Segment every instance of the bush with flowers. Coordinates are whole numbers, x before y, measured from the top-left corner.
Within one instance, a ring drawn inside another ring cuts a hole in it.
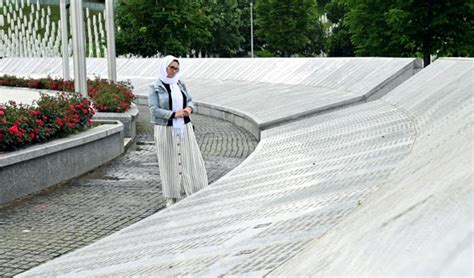
[[[132,92],[132,88],[130,82],[126,82],[110,83],[105,80],[106,82],[102,79],[96,79],[94,80],[89,80],[88,87],[88,94],[94,102],[94,106],[98,111],[103,112],[123,112],[129,109],[132,102],[135,98]]]
[[[6,104],[0,104],[0,151],[12,151],[24,146],[66,136],[83,130],[91,126],[91,119],[94,114],[91,103],[87,98],[83,98],[80,94],[72,92],[63,92],[53,96],[45,94],[40,94],[40,99],[36,101],[31,105],[18,104],[11,100]]]
[[[123,82],[111,83],[107,80],[97,78],[93,80],[88,80],[88,94],[93,103],[93,107],[99,112],[125,112],[130,106],[135,97],[132,91],[133,88],[130,82]],[[38,79],[29,79],[8,75],[0,76],[0,86],[19,87],[24,87],[38,89],[57,90],[59,91],[74,92],[74,81],[59,79],[54,79],[50,77]]]

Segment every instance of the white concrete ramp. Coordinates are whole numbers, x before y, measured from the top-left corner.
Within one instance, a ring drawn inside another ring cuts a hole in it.
[[[85,277],[176,276],[261,276],[269,274],[281,276],[328,274],[394,275],[411,274],[471,274],[472,244],[472,121],[473,59],[439,60],[381,99],[317,116],[311,116],[263,131],[261,141],[252,155],[240,166],[209,187],[167,209],[98,242],[24,273],[19,277],[58,276]],[[289,107],[295,99],[288,95],[280,108]]]
[[[352,275],[386,276],[390,275],[443,276],[453,277],[457,276],[472,277],[473,273],[473,153],[473,129],[474,59],[442,60],[438,61],[389,94],[384,100],[405,113],[416,126],[416,140],[410,154],[384,184],[380,190],[365,200],[357,210],[324,236],[311,242],[305,250],[276,270],[271,275],[276,277],[313,275],[317,276]]]
[[[413,75],[419,68],[419,62],[411,58],[259,58],[254,59],[218,58],[204,58],[202,59],[181,59],[182,78],[186,83],[198,105],[198,113],[227,119],[246,129],[260,139],[260,131],[283,123],[345,106],[352,105],[380,97]],[[145,59],[126,59],[122,58],[117,60],[117,75],[120,80],[131,80],[135,93],[147,97],[149,85],[159,76],[160,59],[151,58]],[[26,77],[61,76],[61,58],[36,58],[32,59],[8,58],[0,61],[0,74],[13,74]],[[105,59],[91,58],[87,60],[87,71],[90,78],[96,76],[107,77],[107,64]],[[228,114],[237,115],[237,118],[228,118]]]
[[[415,130],[406,116],[390,106],[374,101],[365,107],[354,107],[343,111],[310,118],[264,132],[263,138],[254,152],[240,167],[206,189],[159,213],[123,231],[81,250],[26,273],[25,276],[70,274],[74,273],[79,276],[98,275],[124,276],[143,275],[190,275],[194,276],[247,275],[264,275],[292,256],[301,251],[309,241],[323,234],[357,207],[359,203],[382,183],[408,153],[415,138]]]

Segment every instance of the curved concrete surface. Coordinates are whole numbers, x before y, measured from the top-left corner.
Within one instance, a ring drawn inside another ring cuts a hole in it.
[[[472,179],[472,115],[473,59],[437,61],[381,99],[320,115],[310,116],[263,131],[261,141],[255,151],[245,162],[209,187],[165,210],[96,243],[24,273],[19,277],[54,276],[144,276],[157,275],[198,276],[260,276],[271,274],[284,276],[324,274],[400,275],[405,274],[473,274],[470,261],[472,254],[472,190],[469,183]],[[288,93],[284,103],[291,104],[295,99]]]
[[[266,129],[276,124],[329,109],[362,101],[372,96],[385,93],[410,77],[419,69],[416,59],[406,58],[283,58],[237,59],[215,58],[217,59],[182,59],[182,79],[186,81],[193,94],[194,98],[200,102],[241,112],[249,116],[258,124],[260,129]],[[160,59],[123,59],[117,59],[117,75],[120,80],[131,80],[134,87],[134,92],[140,95],[148,95],[148,85],[159,76],[159,67]],[[5,58],[0,61],[0,74],[13,74],[28,77],[61,76],[61,58]],[[93,58],[87,60],[87,71],[89,76],[107,76],[107,64],[105,59]],[[288,101],[289,95],[292,102]]]
[[[385,183],[381,190],[372,195],[351,215],[320,239],[313,240],[306,250],[273,272],[271,276],[282,277],[288,275],[369,275],[460,276],[473,277],[472,252],[473,222],[472,152],[473,148],[472,117],[472,94],[474,90],[474,59],[449,60],[445,59],[438,61],[389,94],[384,100],[406,113],[414,124],[417,133],[415,143],[409,155]]]

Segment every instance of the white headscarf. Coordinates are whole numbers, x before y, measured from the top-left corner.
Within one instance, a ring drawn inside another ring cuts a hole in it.
[[[179,61],[176,57],[169,55],[162,58],[160,69],[160,80],[165,83],[170,85],[172,102],[172,111],[177,112],[183,109],[183,97],[180,89],[177,83],[178,83],[180,74],[179,70],[172,79],[167,76],[167,68],[174,60]],[[173,118],[173,128],[174,134],[179,136],[183,135],[185,131],[185,127],[184,118]]]

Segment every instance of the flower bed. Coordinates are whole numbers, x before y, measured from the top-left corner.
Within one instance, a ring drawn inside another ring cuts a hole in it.
[[[135,97],[132,91],[133,88],[129,82],[123,82],[111,83],[107,80],[97,78],[93,80],[88,80],[88,94],[92,101],[94,109],[99,112],[125,112],[130,106]],[[29,79],[7,75],[0,76],[0,86],[19,87],[23,87],[35,89],[43,89],[70,92],[74,92],[74,82],[72,81],[60,79],[54,79],[50,77],[37,79]]]
[[[43,94],[36,104],[30,105],[17,104],[12,101],[5,104],[0,104],[0,151],[12,151],[24,146],[66,136],[88,128],[91,124],[91,119],[95,112],[100,112],[102,119],[108,119],[107,113],[111,113],[117,118],[116,113],[122,113],[129,110],[135,97],[132,91],[132,87],[129,82],[111,83],[104,79],[88,80],[88,90],[89,100],[74,92],[74,81],[50,78],[30,79],[3,74],[0,78],[0,86],[17,87],[24,87],[34,89],[44,89],[64,92],[54,97]],[[130,115],[124,115],[129,119]],[[131,127],[126,130],[133,130]]]
[[[12,151],[24,146],[29,145],[34,143],[45,142],[55,138],[60,138],[86,129],[92,125],[91,119],[95,112],[91,107],[91,103],[87,98],[83,98],[80,94],[71,92],[66,93],[65,92],[52,96],[45,94],[40,94],[40,99],[36,101],[31,105],[18,104],[11,100],[6,104],[0,104],[0,151]]]

